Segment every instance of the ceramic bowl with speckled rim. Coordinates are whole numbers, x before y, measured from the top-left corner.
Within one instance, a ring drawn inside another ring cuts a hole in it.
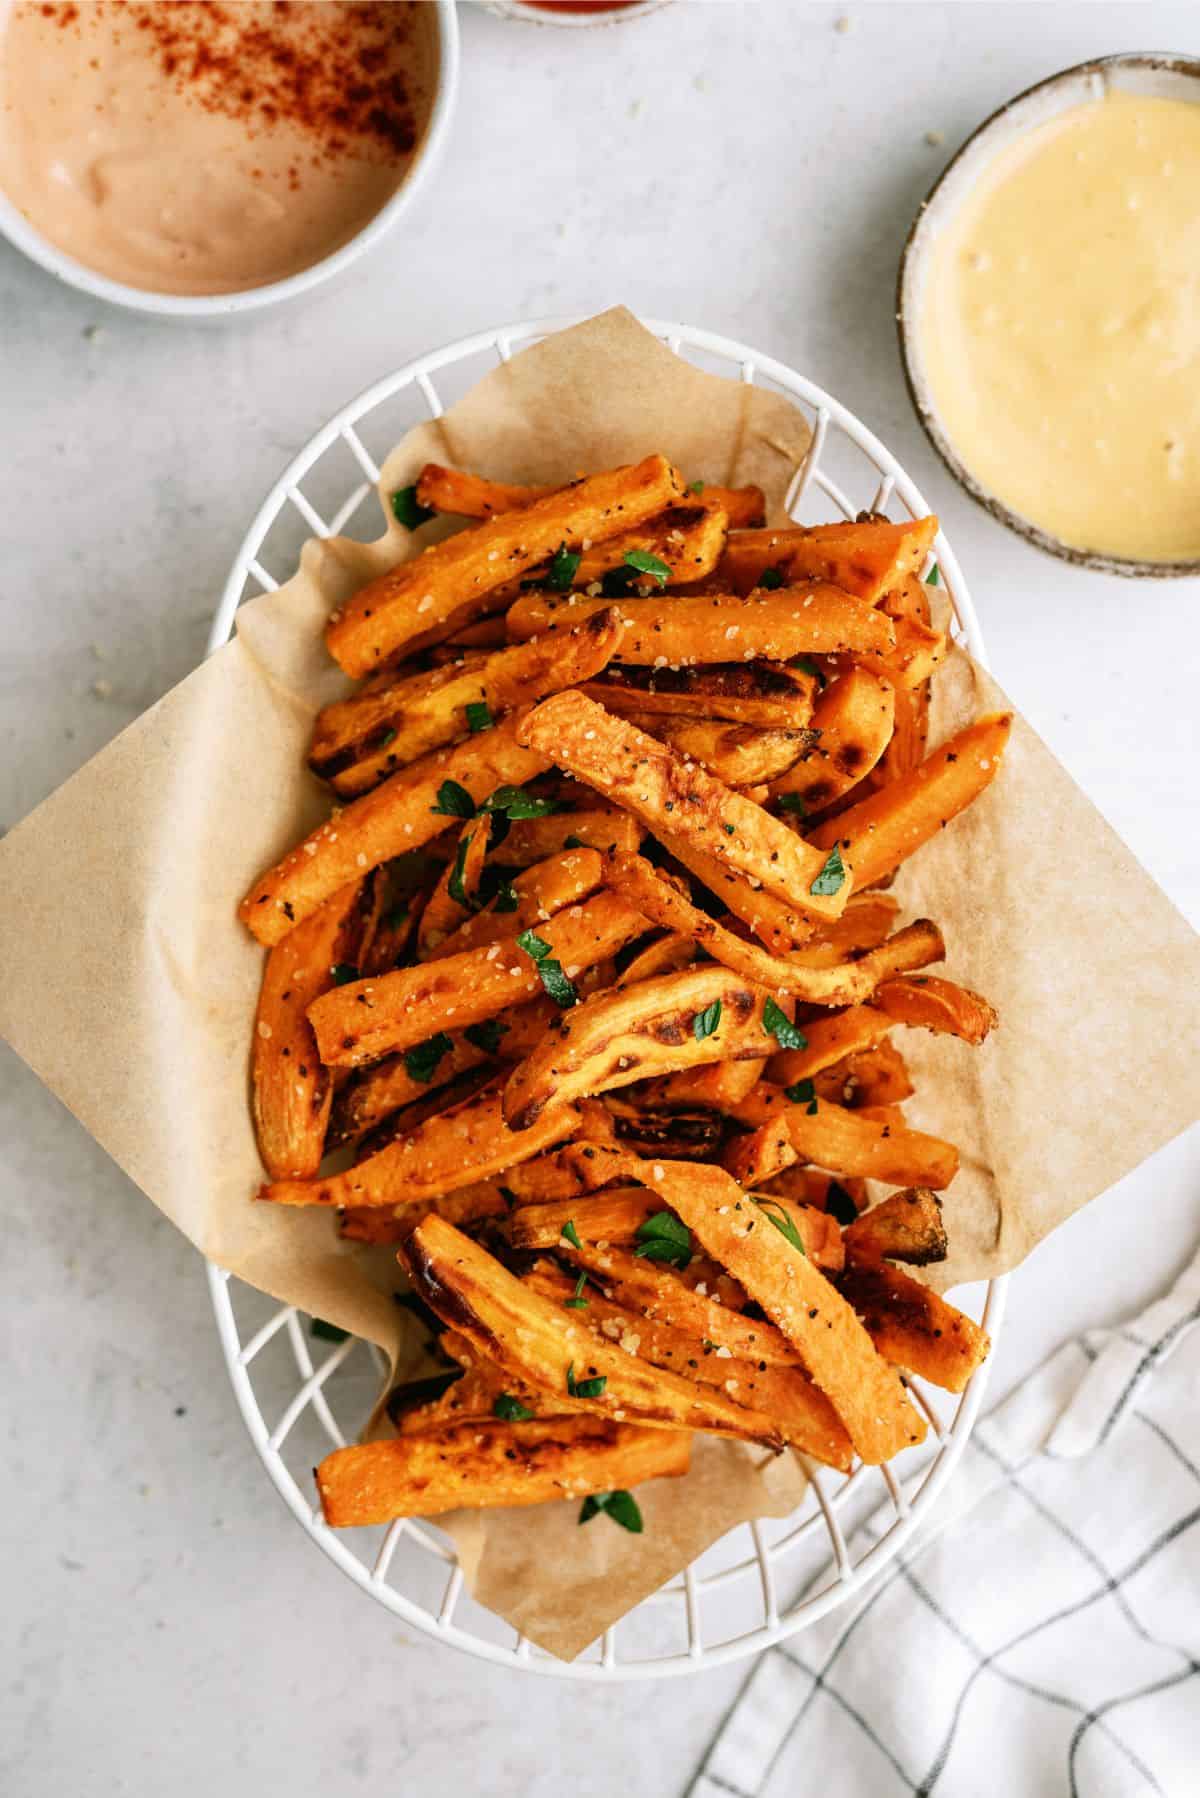
[[[959,455],[939,414],[922,358],[919,327],[925,289],[937,241],[994,157],[1018,138],[1071,108],[1101,100],[1111,92],[1200,103],[1200,59],[1163,52],[1136,52],[1104,57],[1067,69],[1024,91],[985,120],[950,162],[921,205],[906,242],[899,270],[896,313],[902,360],[910,396],[921,423],[938,454],[962,487],[997,520],[1050,554],[1095,571],[1142,578],[1175,578],[1200,575],[1200,560],[1157,561],[1115,556],[1071,546],[1006,505],[975,476]]]

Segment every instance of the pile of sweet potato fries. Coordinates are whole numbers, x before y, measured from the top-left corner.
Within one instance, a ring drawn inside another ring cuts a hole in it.
[[[888,888],[897,869],[995,778],[1011,718],[987,715],[926,755],[929,684],[947,644],[931,618],[926,570],[936,519],[764,529],[761,492],[690,484],[662,455],[551,489],[512,488],[432,464],[392,504],[410,529],[437,513],[475,521],[362,588],[327,624],[327,648],[359,689],[317,717],[308,762],[342,803],[245,896],[239,915],[268,952],[253,1042],[253,1107],[270,1203],[334,1208],[346,1239],[395,1245],[416,1305],[437,1330],[443,1374],[392,1394],[394,1437],[331,1453],[317,1473],[326,1518],[336,1526],[570,1496],[632,1530],[642,1526],[630,1486],[684,1470],[697,1429],[794,1450],[837,1468],[884,1461],[925,1434],[902,1373],[960,1391],[989,1347],[974,1323],[902,1268],[946,1255],[939,1199],[959,1166],[956,1146],[908,1127],[901,1105],[912,1089],[895,1033],[920,1027],[979,1044],[997,1020],[986,999],[925,970],[946,954],[936,923],[901,923]]]

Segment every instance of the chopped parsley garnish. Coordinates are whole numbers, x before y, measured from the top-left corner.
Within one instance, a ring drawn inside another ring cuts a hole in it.
[[[463,1033],[465,1039],[475,1047],[490,1055],[497,1052],[501,1038],[510,1027],[493,1018],[467,1027]]]
[[[375,745],[376,750],[381,750],[387,748],[396,738],[398,733],[395,728],[388,727],[380,736]]]
[[[550,945],[536,935],[530,928],[516,936],[516,945],[534,960],[544,989],[561,1009],[568,1009],[576,1003],[578,996],[573,985],[565,973],[560,962],[552,957]]]
[[[826,1194],[825,1209],[838,1223],[844,1227],[857,1221],[858,1212],[854,1200],[845,1187],[835,1180],[831,1180]]]
[[[473,909],[473,903],[464,886],[464,874],[467,855],[474,836],[474,832],[463,834],[457,847],[447,886],[448,895],[453,901],[465,909]]]
[[[823,867],[810,886],[810,893],[815,896],[832,896],[840,890],[846,879],[846,871],[841,855],[839,846],[835,844],[829,854]]]
[[[935,587],[941,585],[939,565],[936,561],[932,566],[929,573],[925,578],[925,583]]]
[[[505,814],[510,820],[530,819],[553,814],[560,809],[558,802],[552,799],[539,798],[514,785],[503,785],[494,792],[481,808],[484,812]]]
[[[704,492],[706,483],[702,480],[696,480],[688,484],[688,491],[698,497]]]
[[[310,1335],[315,1338],[335,1343],[340,1343],[348,1339],[349,1332],[323,1319],[314,1317],[310,1322]]]
[[[800,795],[792,793],[786,793],[779,796],[778,807],[781,812],[789,812],[794,814],[803,821],[809,817],[808,805]]]
[[[500,1393],[493,1402],[492,1411],[494,1416],[500,1420],[512,1422],[528,1420],[534,1416],[534,1412],[520,1401],[508,1393]]]
[[[416,483],[393,492],[391,499],[391,505],[394,517],[408,530],[414,530],[434,516],[434,509],[425,507],[418,502]]]
[[[791,1050],[800,1050],[808,1047],[808,1040],[803,1033],[786,1015],[775,1000],[768,998],[764,1006],[763,1017],[764,1028],[775,1037],[782,1049]]]
[[[764,1196],[755,1197],[755,1202],[771,1222],[792,1246],[807,1258],[806,1248],[793,1219],[781,1201]]]
[[[784,584],[784,577],[780,569],[772,566],[763,571],[757,583],[757,587],[768,590],[775,590],[781,588]]]
[[[699,1042],[714,1034],[719,1025],[722,1011],[721,999],[717,999],[695,1015],[693,1023],[694,1038]]]
[[[798,656],[791,661],[789,665],[798,671],[816,679],[821,690],[828,684],[824,673],[812,658],[808,656]]]
[[[360,979],[360,971],[358,967],[351,964],[337,963],[330,966],[330,977],[335,986],[341,986]]]
[[[574,1376],[574,1362],[568,1365],[566,1377],[566,1389],[568,1396],[586,1399],[598,1398],[604,1393],[607,1382],[607,1376],[601,1375],[577,1381]]]
[[[546,584],[555,591],[567,591],[576,575],[581,559],[580,553],[569,551],[563,543],[556,552],[550,563],[546,578]]]
[[[483,731],[491,727],[494,722],[489,706],[485,701],[467,703],[465,713],[469,731],[473,734]]]
[[[813,1078],[805,1078],[784,1089],[786,1098],[792,1103],[806,1105],[808,1115],[817,1115],[818,1103]]]
[[[564,1301],[565,1308],[588,1308],[589,1301],[582,1296],[587,1280],[587,1272],[581,1272],[578,1277],[573,1296]]]
[[[449,1035],[442,1031],[425,1042],[408,1049],[404,1057],[405,1068],[410,1078],[426,1085],[432,1080],[438,1066],[446,1054],[452,1051],[453,1045]]]
[[[560,1232],[561,1237],[578,1250],[582,1248],[576,1225],[573,1219],[568,1219],[563,1225]]]
[[[664,587],[671,576],[671,567],[661,559],[648,552],[634,549],[624,553],[624,564],[642,574],[653,578],[660,587]]]
[[[467,789],[452,779],[447,779],[439,787],[436,804],[430,808],[436,814],[452,816],[469,819],[476,815],[476,805]]]
[[[584,1499],[579,1514],[578,1522],[581,1526],[595,1516],[602,1513],[631,1533],[642,1533],[644,1526],[641,1512],[631,1493],[625,1488],[591,1495]]]
[[[664,1209],[645,1220],[637,1229],[638,1245],[634,1252],[635,1257],[671,1264],[681,1271],[687,1267],[692,1257],[692,1241],[690,1231],[672,1211]]]
[[[519,906],[519,897],[511,882],[505,882],[497,890],[494,901],[494,911],[501,913],[505,913],[517,910]]]
[[[607,571],[601,576],[601,591],[603,596],[609,598],[619,598],[629,596],[633,589],[637,578],[637,572],[634,568],[622,565]]]

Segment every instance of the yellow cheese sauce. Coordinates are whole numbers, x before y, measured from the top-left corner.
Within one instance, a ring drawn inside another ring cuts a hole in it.
[[[1182,562],[1200,557],[1200,104],[1117,94],[1070,109],[999,152],[937,240],[924,289],[917,339],[936,410],[960,461],[987,492],[1070,547],[1127,559]]]

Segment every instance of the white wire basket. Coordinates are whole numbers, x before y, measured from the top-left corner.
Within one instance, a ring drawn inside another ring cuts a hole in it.
[[[983,1397],[987,1363],[957,1399],[913,1379],[912,1394],[931,1425],[928,1443],[881,1468],[856,1467],[845,1478],[811,1464],[805,1502],[790,1518],[741,1524],[568,1664],[546,1654],[467,1595],[454,1542],[433,1524],[406,1518],[384,1528],[337,1533],[325,1525],[316,1502],[311,1468],[328,1450],[356,1440],[376,1397],[384,1360],[375,1346],[350,1338],[329,1348],[295,1308],[278,1305],[209,1262],[207,1272],[220,1341],[245,1424],[276,1489],[310,1538],[361,1588],[407,1624],[446,1644],[485,1659],[565,1679],[592,1681],[675,1676],[737,1660],[801,1630],[853,1597],[930,1515],[961,1455]],[[500,360],[577,320],[551,319],[480,333],[418,359],[378,382],[332,418],[293,459],[261,506],[241,546],[212,624],[209,651],[228,641],[241,600],[275,588],[293,572],[305,537],[379,532],[377,481],[386,452],[412,424],[437,416]],[[812,441],[790,484],[786,509],[800,523],[870,510],[901,517],[925,516],[930,509],[894,457],[844,406],[786,366],[728,338],[685,326],[644,321],[673,352],[706,370],[767,387],[795,402],[812,423]],[[932,551],[954,613],[954,635],[983,664],[984,648],[966,582],[943,534]],[[996,1339],[1001,1321],[1007,1278],[956,1296]],[[874,1527],[858,1536],[854,1526],[869,1515]]]

